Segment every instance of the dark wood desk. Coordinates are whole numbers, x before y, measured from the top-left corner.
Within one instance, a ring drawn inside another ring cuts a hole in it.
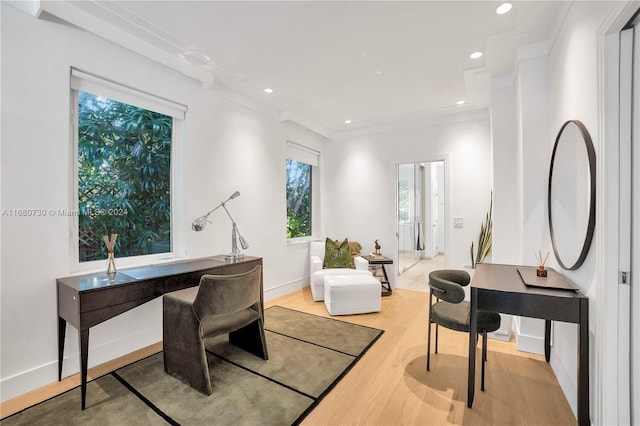
[[[474,397],[477,332],[477,310],[505,313],[528,317],[545,319],[545,355],[548,363],[550,354],[550,328],[552,320],[578,324],[578,369],[577,379],[578,425],[589,425],[589,351],[588,298],[578,291],[546,289],[526,286],[517,271],[517,265],[478,264],[471,283],[471,301],[468,370],[468,396],[467,407],[472,407]],[[549,270],[550,275],[556,271]]]
[[[169,292],[199,285],[200,277],[204,274],[226,275],[247,272],[257,265],[262,265],[262,258],[247,256],[235,262],[226,262],[224,256],[213,257],[123,270],[114,274],[99,273],[61,278],[57,278],[58,336],[58,379],[62,380],[62,372],[66,327],[67,321],[78,330],[79,338],[81,386],[81,408],[85,409],[88,353],[89,343],[89,328],[94,326]],[[263,284],[261,278],[261,298]]]

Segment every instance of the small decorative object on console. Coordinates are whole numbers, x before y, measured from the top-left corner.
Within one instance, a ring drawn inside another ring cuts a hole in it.
[[[375,256],[382,256],[380,249],[381,249],[381,245],[380,245],[378,240],[375,240],[374,246],[375,248],[375,250],[373,254]]]
[[[539,263],[539,267],[536,271],[536,275],[539,277],[547,277],[547,271],[544,266],[548,257],[550,253],[549,250],[543,260],[542,258],[541,251],[535,252],[535,250],[534,249],[534,254],[536,257]]]
[[[117,272],[114,257],[114,250],[117,234],[111,234],[110,238],[106,235],[103,236],[103,239],[106,245],[108,251],[107,270],[107,274],[113,274]]]

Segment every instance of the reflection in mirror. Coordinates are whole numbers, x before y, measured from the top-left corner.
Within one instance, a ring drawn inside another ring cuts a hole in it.
[[[573,120],[566,122],[559,131],[553,150],[549,175],[548,210],[550,231],[554,253],[560,266],[565,269],[574,270],[581,266],[589,250],[593,234],[595,222],[595,153],[591,139],[586,127],[579,121]]]

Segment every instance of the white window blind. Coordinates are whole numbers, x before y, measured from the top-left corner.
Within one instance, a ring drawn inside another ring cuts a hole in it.
[[[319,167],[319,162],[320,152],[296,143],[289,141],[287,143],[287,159],[296,161],[302,163],[308,164],[315,167]]]
[[[71,67],[71,88],[75,90],[86,92],[95,95],[149,110],[179,119],[185,119],[187,108],[185,105],[147,93],[77,69]]]

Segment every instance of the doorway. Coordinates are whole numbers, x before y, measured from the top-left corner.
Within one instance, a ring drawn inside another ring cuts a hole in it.
[[[445,160],[402,164],[397,165],[398,211],[397,221],[398,275],[397,287],[424,291],[428,290],[428,273],[435,269],[444,269],[445,242]]]

